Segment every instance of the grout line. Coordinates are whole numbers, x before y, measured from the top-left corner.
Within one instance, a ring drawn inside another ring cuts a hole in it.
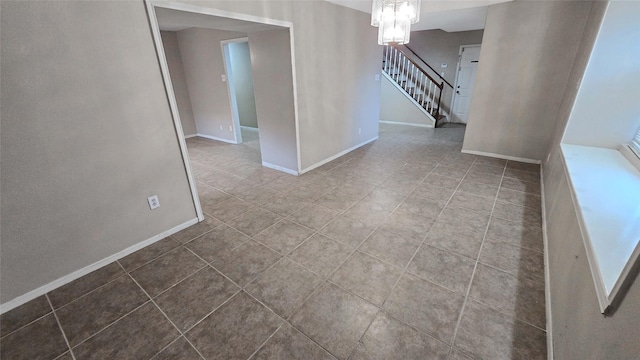
[[[2,336],[0,339],[3,339],[10,335],[11,335],[21,330],[26,327],[27,327],[44,318],[52,313],[52,311],[50,311],[29,322]],[[12,309],[13,310],[8,310],[10,311],[14,310]],[[18,307],[14,308],[15,309]]]
[[[281,329],[284,324],[282,322],[275,331],[267,337],[267,339],[261,343],[258,347],[247,359],[250,360],[253,358],[255,354],[259,352],[274,335]]]
[[[65,332],[58,317],[54,308],[49,298],[48,294],[45,294],[45,296],[54,316],[61,332],[66,343],[70,354],[73,360],[77,359],[76,358],[72,350],[72,348],[69,342]]]

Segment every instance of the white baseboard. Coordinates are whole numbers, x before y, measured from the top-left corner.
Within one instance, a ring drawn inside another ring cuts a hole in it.
[[[198,134],[189,134],[191,135],[186,135],[184,136],[186,140],[187,139],[192,138],[198,136]]]
[[[541,167],[540,173],[541,195],[542,219],[542,228],[544,252],[544,262],[545,284],[545,301],[546,323],[546,328],[547,334],[546,338],[547,342],[547,360],[554,360],[553,346],[552,329],[551,295],[550,269],[549,266],[549,252],[547,230],[545,199],[543,168]]]
[[[464,150],[464,148],[461,152],[463,153],[483,156],[497,158],[514,161],[528,163],[537,164],[541,164],[541,161],[539,160],[524,158],[510,156],[499,154],[485,152],[470,150]]]
[[[336,159],[358,148],[374,141],[378,139],[378,136],[375,136],[375,137],[368,140],[352,147],[341,152],[333,156],[319,162],[304,169],[299,172],[299,174],[303,174],[323,165]]]
[[[253,131],[258,132],[259,130],[259,128],[257,128],[246,126],[240,126],[241,128],[242,129],[250,131]]]
[[[150,238],[131,246],[119,252],[60,278],[0,305],[0,315],[28,302],[57,288],[73,281],[96,270],[105,266],[130,254],[180,231],[198,222],[198,218],[194,218]]]
[[[428,124],[423,124],[413,123],[401,122],[391,121],[381,120],[378,122],[386,124],[403,125],[418,127],[427,128],[432,128],[435,126]]]
[[[196,136],[219,141],[227,143],[236,144],[238,143],[234,140],[231,140],[217,137],[209,135],[198,133]]]
[[[276,165],[263,161],[262,160],[262,165],[269,168],[283,172],[289,174],[297,176],[299,175],[298,171],[293,170]]]

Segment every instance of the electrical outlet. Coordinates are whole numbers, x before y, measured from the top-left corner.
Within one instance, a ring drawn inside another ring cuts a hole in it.
[[[232,126],[229,126],[229,131],[232,132],[233,130]]]
[[[159,200],[157,195],[152,195],[154,196],[148,197],[148,203],[151,210],[153,210],[159,207],[160,207],[160,205]]]

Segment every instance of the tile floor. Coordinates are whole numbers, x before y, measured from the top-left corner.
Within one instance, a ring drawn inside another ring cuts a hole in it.
[[[231,145],[203,139],[189,139],[188,145],[206,220],[2,315],[0,349],[2,359],[464,359],[546,359],[543,252],[541,228],[539,170],[537,166],[459,153],[464,129],[423,129],[381,124],[380,139],[298,178],[261,167],[257,133],[248,132],[243,145]]]

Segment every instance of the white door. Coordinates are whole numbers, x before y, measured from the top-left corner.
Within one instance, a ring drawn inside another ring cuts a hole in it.
[[[468,115],[472,92],[476,75],[480,52],[480,45],[463,45],[461,47],[457,74],[456,75],[456,82],[454,86],[453,115],[455,122],[467,123]]]

